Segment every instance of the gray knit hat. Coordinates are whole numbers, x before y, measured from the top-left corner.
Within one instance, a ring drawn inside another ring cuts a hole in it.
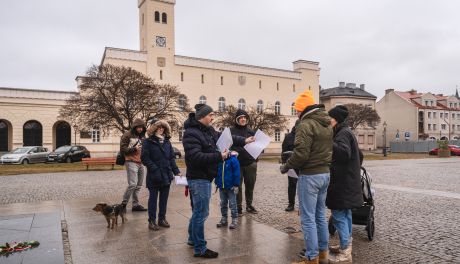
[[[194,108],[195,108],[196,112],[195,117],[196,120],[199,120],[206,116],[210,113],[214,111],[213,110],[209,105],[203,104],[196,104]]]

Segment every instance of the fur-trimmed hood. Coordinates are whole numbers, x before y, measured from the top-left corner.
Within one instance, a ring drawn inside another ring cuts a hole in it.
[[[165,138],[170,138],[171,136],[171,130],[170,126],[167,122],[163,120],[158,120],[160,121],[156,121],[154,124],[150,125],[147,129],[147,133],[149,137],[155,134],[155,131],[161,126],[165,128],[164,132]]]

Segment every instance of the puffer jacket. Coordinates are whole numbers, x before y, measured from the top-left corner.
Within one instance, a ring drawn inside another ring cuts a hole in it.
[[[294,147],[293,154],[288,160],[286,164],[286,168],[299,170],[300,175],[312,175],[324,173],[328,173],[332,155],[332,144],[333,132],[330,123],[330,118],[324,109],[324,105],[313,105],[306,108],[300,115],[300,121],[296,128]]]
[[[215,180],[216,187],[220,189],[230,189],[236,186],[240,186],[240,167],[239,162],[236,156],[231,156],[223,162],[219,163],[218,168],[218,175]]]
[[[246,116],[246,117],[249,123],[249,116],[246,111],[242,110],[243,109],[238,109],[235,115],[235,122],[234,126],[230,128],[231,134],[247,138],[255,135],[255,132],[250,129],[247,125],[243,126],[239,125],[237,121],[237,117],[242,116]],[[238,146],[234,145],[231,149],[239,153],[238,158],[241,166],[244,167],[249,165],[256,161],[246,150],[243,146]]]
[[[222,161],[222,156],[217,148],[216,143],[220,135],[212,126],[207,127],[196,120],[195,113],[190,113],[188,118],[184,124],[185,131],[183,137],[183,144],[185,155],[185,161],[187,169],[186,176],[188,180],[201,179],[205,179],[211,181],[217,176],[218,167],[218,163]],[[245,138],[237,136],[232,136],[235,145],[244,146],[245,142]]]

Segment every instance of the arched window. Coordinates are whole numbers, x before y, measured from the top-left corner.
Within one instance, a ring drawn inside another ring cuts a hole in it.
[[[259,89],[262,89],[262,82],[263,81],[259,80]]]
[[[71,145],[71,129],[70,124],[64,121],[59,121],[55,126],[55,148],[58,148],[65,145]]]
[[[296,92],[296,87],[294,83],[293,86],[293,92]]]
[[[199,102],[201,104],[206,104],[206,102],[207,98],[203,95],[201,97],[200,95]]]
[[[275,106],[275,114],[280,115],[281,111],[281,105],[279,101],[276,101]]]
[[[162,23],[167,24],[167,14],[166,13],[162,13]]]
[[[163,72],[164,71],[160,70],[160,80],[163,80]]]
[[[225,103],[225,99],[224,97],[220,97],[218,101],[218,109],[220,112],[225,111],[226,106]]]
[[[277,83],[277,91],[279,91],[279,83]]]
[[[25,123],[23,127],[23,146],[42,146],[42,133],[43,133],[42,129],[42,125],[38,122],[34,120]]]
[[[186,97],[186,96],[182,94],[180,95],[179,96],[178,102],[179,110],[181,111],[185,111],[187,98]]]
[[[295,116],[297,113],[297,112],[294,106],[295,106],[295,103],[292,103],[291,108],[291,115]]]
[[[280,140],[280,131],[281,130],[277,129],[275,131],[275,142],[279,142]]]
[[[256,109],[258,113],[261,113],[263,110],[263,102],[262,100],[258,100],[257,104],[257,108]]]
[[[160,22],[160,14],[157,10],[154,14],[155,23],[156,22]]]
[[[182,142],[184,132],[184,128],[182,127],[180,127],[178,131],[178,138],[179,142]]]
[[[245,110],[246,104],[245,99],[241,98],[240,100],[239,98],[238,105],[238,109]]]
[[[221,76],[221,85],[224,85],[224,78],[225,77]]]
[[[201,83],[204,84],[204,74],[201,74]]]
[[[185,73],[181,72],[181,80],[183,83],[184,79],[184,74]]]
[[[9,136],[10,138],[9,131],[9,127],[7,121],[1,120],[0,121],[0,151],[5,152],[7,152],[9,149]]]

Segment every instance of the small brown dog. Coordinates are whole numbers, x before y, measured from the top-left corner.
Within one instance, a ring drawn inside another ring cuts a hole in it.
[[[122,225],[127,219],[125,218],[126,210],[126,205],[122,204],[110,205],[105,204],[107,203],[99,203],[92,209],[97,212],[101,212],[105,217],[108,224],[107,228],[109,228],[113,229],[114,225],[118,225],[118,216],[121,216],[122,220]],[[109,221],[112,220],[112,223]]]

